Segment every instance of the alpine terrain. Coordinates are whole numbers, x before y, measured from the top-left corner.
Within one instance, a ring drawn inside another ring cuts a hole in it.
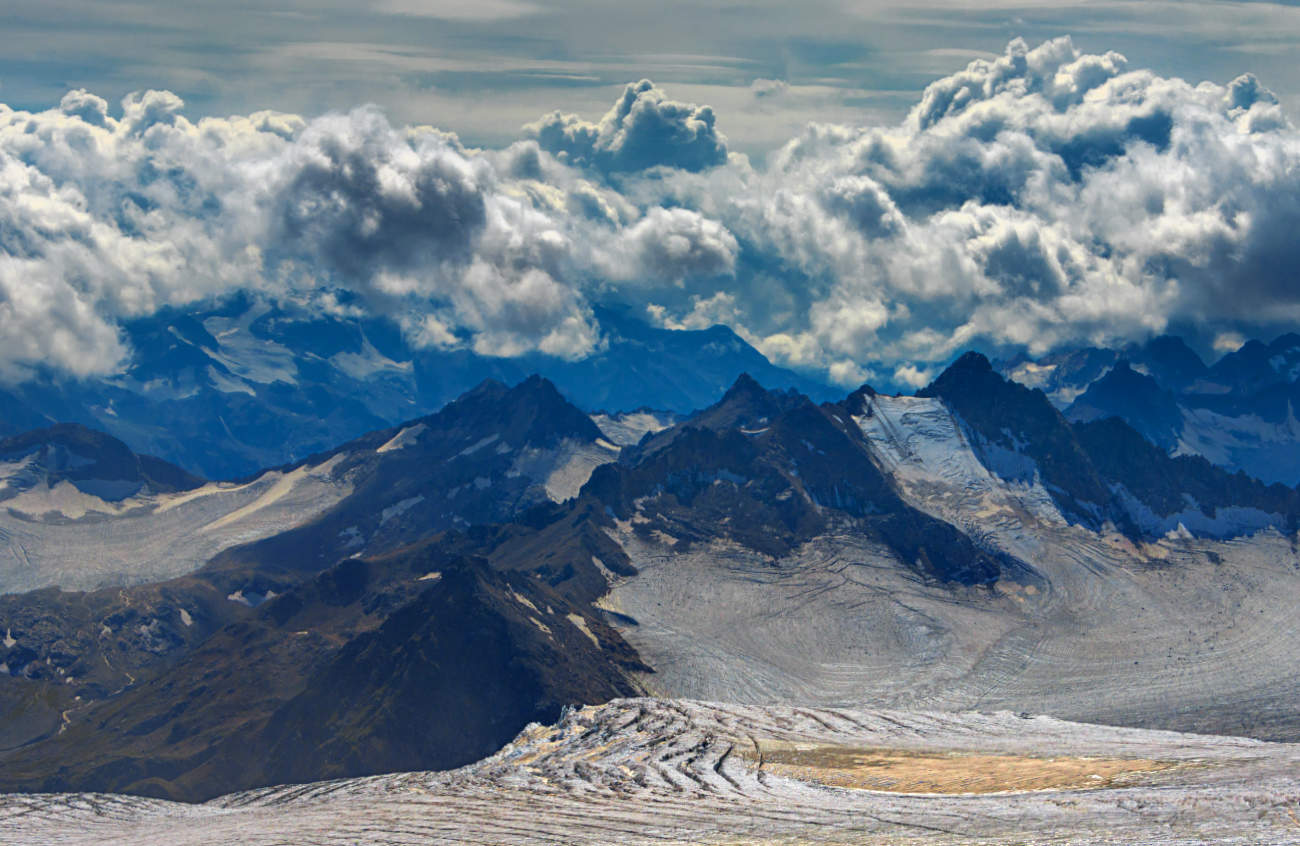
[[[742,375],[713,403],[696,412],[584,412],[538,375],[510,387],[489,379],[437,411],[234,481],[209,481],[79,424],[40,428],[0,442],[4,476],[0,777],[0,843],[53,837],[140,842],[675,842],[688,840],[948,843],[968,838],[1117,837],[1144,842],[1293,842],[1300,715],[1291,657],[1300,646],[1293,599],[1300,587],[1299,491],[1157,444],[1119,415],[1065,415],[1046,393],[1007,378],[983,355],[968,353],[915,395],[886,395],[866,386],[828,403]],[[1142,376],[1120,362],[1080,395],[1103,396],[1106,383]]]

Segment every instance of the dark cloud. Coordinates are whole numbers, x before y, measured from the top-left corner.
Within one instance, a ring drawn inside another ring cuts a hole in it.
[[[415,155],[409,146],[395,141],[385,121],[373,112],[349,119],[346,133],[336,120],[312,127],[304,136],[275,196],[273,245],[306,261],[320,256],[341,273],[341,283],[354,284],[385,271],[404,272],[451,262],[467,263],[488,220],[483,170],[436,139]]]

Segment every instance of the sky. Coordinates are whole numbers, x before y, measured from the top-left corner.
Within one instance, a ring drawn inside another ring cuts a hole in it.
[[[120,327],[128,319],[245,289],[330,310],[386,313],[417,343],[508,356],[534,351],[580,359],[603,344],[593,305],[621,304],[666,327],[729,324],[775,361],[847,385],[874,377],[918,385],[965,347],[1038,355],[1071,345],[1124,343],[1167,331],[1187,332],[1206,351],[1294,326],[1299,314],[1300,138],[1290,120],[1300,106],[1300,4],[1254,2],[965,2],[655,3],[411,0],[188,3],[8,0],[0,46],[0,224],[0,380],[20,381],[45,364],[75,377],[111,374],[132,357]]]
[[[1205,2],[1201,0],[1067,0],[1063,2],[932,0],[904,3],[875,0],[811,0],[807,2],[711,0],[647,4],[600,0],[333,0],[246,0],[178,2],[167,0],[7,0],[0,49],[0,98],[17,108],[45,108],[73,88],[86,88],[114,102],[133,90],[172,90],[186,101],[190,115],[238,114],[269,108],[309,115],[375,102],[398,124],[429,124],[457,132],[467,143],[498,145],[512,141],[519,126],[535,118],[539,105],[599,117],[625,83],[648,77],[686,101],[707,103],[726,116],[733,148],[758,155],[788,140],[809,120],[868,124],[900,119],[928,83],[978,57],[995,57],[1014,36],[1033,43],[1068,34],[1084,52],[1118,51],[1161,74],[1224,83],[1248,70],[1266,82],[1290,108],[1300,102],[1300,7],[1294,2]],[[781,102],[756,109],[750,89],[765,79],[786,84]]]

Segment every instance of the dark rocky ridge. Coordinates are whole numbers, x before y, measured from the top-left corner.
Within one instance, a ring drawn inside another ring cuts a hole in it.
[[[558,505],[502,483],[511,459],[486,448],[460,454],[489,435],[513,447],[595,437],[594,427],[545,380],[531,379],[513,388],[487,382],[435,415],[411,422],[426,427],[408,446],[374,457],[405,426],[373,433],[335,450],[362,479],[350,499],[314,523],[226,555],[198,574],[158,585],[83,594],[48,591],[0,600],[25,658],[22,677],[0,679],[0,705],[8,719],[0,761],[0,790],[97,789],[194,799],[267,783],[458,765],[491,752],[529,721],[551,719],[565,703],[595,703],[636,691],[635,674],[648,669],[593,605],[609,586],[606,573],[636,574],[606,529],[625,519],[649,539],[662,530],[686,546],[724,537],[776,558],[829,530],[861,532],[893,549],[900,567],[937,585],[986,585],[1003,578],[1032,584],[1029,566],[979,547],[957,529],[906,504],[851,418],[859,395],[821,407],[795,392],[771,391],[742,376],[717,404],[623,452],[618,462],[597,469],[577,499]],[[1070,425],[1039,393],[1005,381],[981,357],[967,356],[930,386],[988,444],[1029,453],[1080,520],[1124,520],[1116,484],[1160,514],[1188,508],[1187,492],[1202,510],[1238,505],[1294,516],[1294,491],[1227,474],[1197,459],[1169,459],[1119,420]],[[475,526],[444,532],[437,513],[414,508],[394,521],[367,559],[348,558],[338,530],[354,524],[371,533],[384,507],[481,477],[490,479]],[[272,598],[253,609],[225,599],[242,586]],[[78,672],[85,684],[73,689],[64,679]],[[107,619],[114,637],[99,637]]]
[[[1152,377],[1133,370],[1126,360],[1121,360],[1104,376],[1091,384],[1088,388],[1070,407],[1070,420],[1083,422],[1111,417],[1121,418],[1145,438],[1168,452],[1177,446],[1177,434],[1182,429],[1182,413],[1175,393],[1165,389]]]
[[[857,528],[891,546],[903,564],[928,578],[965,584],[986,584],[997,580],[1006,570],[1027,571],[1025,565],[978,549],[958,530],[907,505],[872,459],[869,447],[841,405],[818,406],[800,394],[765,390],[749,377],[743,375],[716,405],[626,451],[618,463],[598,468],[582,492],[623,519],[629,518],[641,508],[650,520],[638,526],[646,534],[659,529],[687,543],[723,536],[775,557],[826,531],[837,520],[851,519]]]
[[[1267,485],[1240,472],[1231,473],[1197,456],[1171,457],[1118,416],[1070,424],[1051,404],[1044,393],[1002,378],[981,354],[967,353],[918,395],[938,397],[954,409],[984,442],[1022,453],[1035,461],[1047,489],[1067,517],[1097,529],[1109,520],[1131,535],[1141,535],[1141,517],[1116,495],[1121,487],[1159,517],[1179,514],[1191,507],[1212,518],[1218,509],[1231,506],[1254,509],[1271,516],[1277,529],[1293,534],[1300,508],[1298,491],[1281,484]],[[1106,378],[1108,387],[1128,385],[1147,392],[1153,381],[1123,366]]]
[[[65,480],[80,486],[97,482],[124,483],[137,489],[146,488],[154,492],[169,492],[192,489],[202,484],[204,480],[174,465],[153,456],[135,454],[123,441],[74,423],[63,423],[13,436],[0,440],[0,460],[11,462],[26,458],[34,458],[34,470],[51,486]]]

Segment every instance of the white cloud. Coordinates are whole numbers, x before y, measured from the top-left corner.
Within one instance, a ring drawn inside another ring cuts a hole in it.
[[[533,351],[579,359],[603,343],[592,305],[610,297],[647,311],[660,325],[691,328],[725,322],[775,360],[846,382],[878,372],[910,385],[969,344],[1044,352],[1060,345],[1135,340],[1173,325],[1200,325],[1222,338],[1300,318],[1293,268],[1300,265],[1300,136],[1260,80],[1244,75],[1224,85],[1193,84],[1138,69],[1117,53],[1085,55],[1061,38],[1031,49],[1021,41],[931,85],[905,120],[885,127],[810,124],[759,168],[728,149],[711,108],[675,101],[648,81],[630,85],[602,121],[555,114],[527,127],[529,138],[497,150],[472,150],[436,128],[395,127],[372,107],[310,119],[274,112],[190,121],[178,97],[158,90],[128,96],[117,110],[87,91],[70,91],[55,108],[34,114],[0,107],[0,377],[11,380],[46,365],[80,376],[115,371],[129,355],[118,330],[121,320],[239,290],[339,303],[391,314],[418,343],[509,356]],[[767,80],[748,96],[794,95]]]
[[[726,138],[716,129],[716,119],[711,107],[672,101],[648,79],[626,86],[622,96],[597,124],[590,123],[573,114],[553,113],[525,126],[524,131],[548,151],[575,165],[592,167],[607,172],[630,172],[665,166],[697,171],[723,164],[727,159]]]

